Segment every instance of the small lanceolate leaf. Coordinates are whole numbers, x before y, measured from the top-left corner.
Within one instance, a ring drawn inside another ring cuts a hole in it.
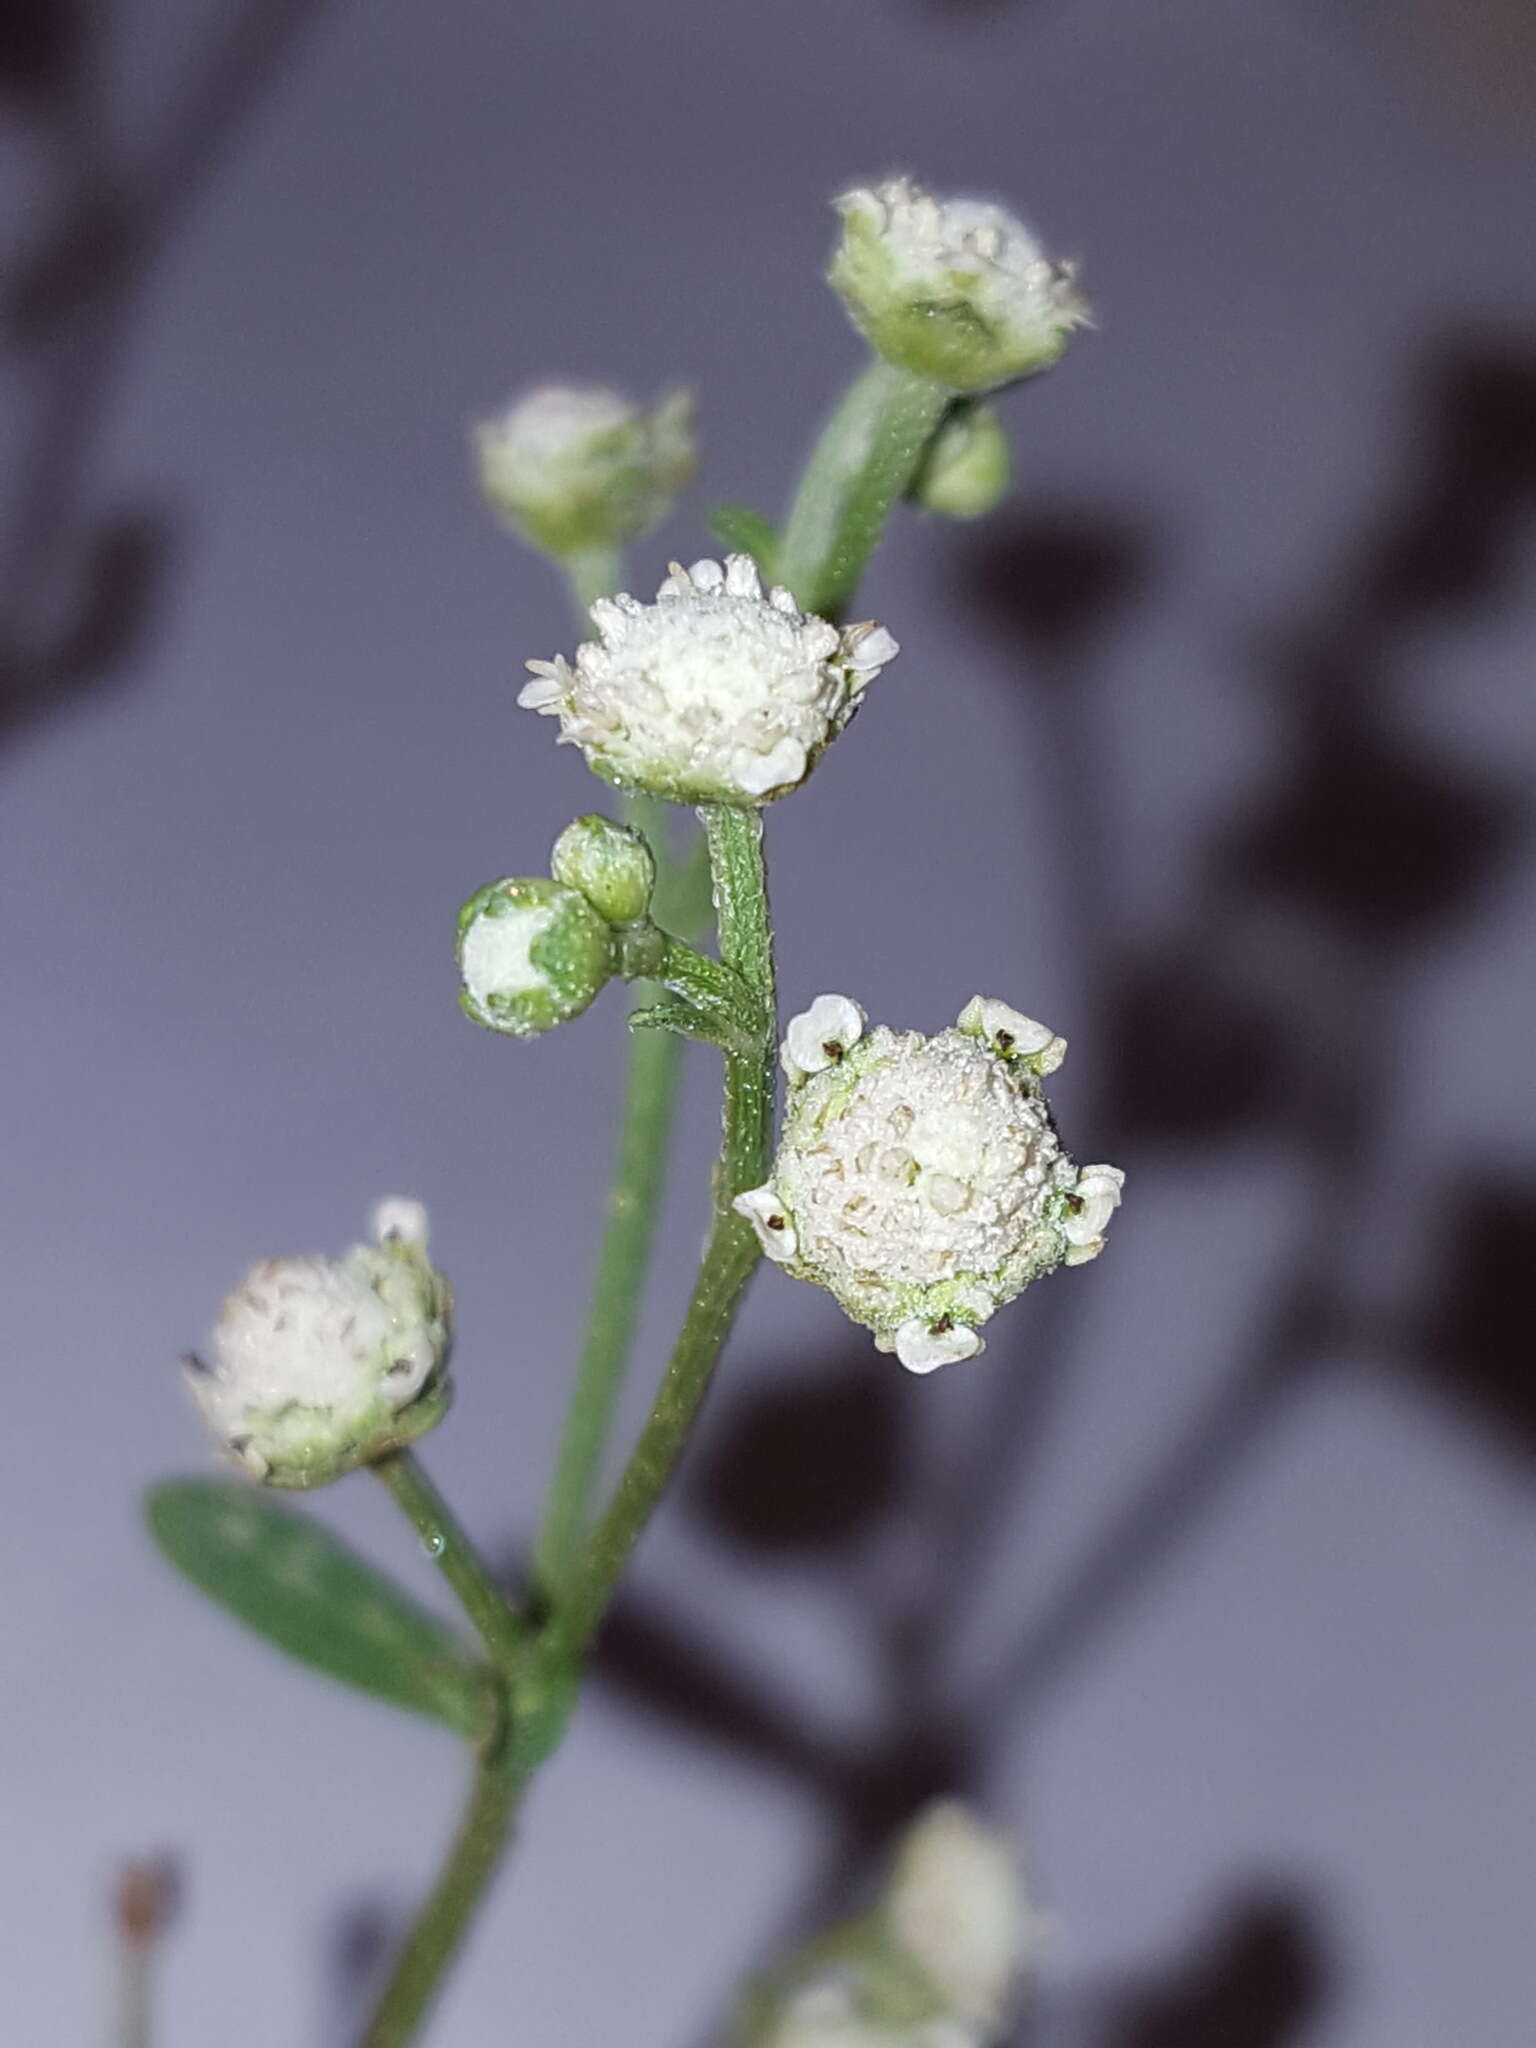
[[[163,1554],[207,1595],[259,1635],[311,1668],[400,1707],[436,1718],[459,1733],[474,1737],[484,1726],[486,1697],[481,1671],[448,1629],[310,1517],[267,1499],[239,1481],[184,1480],[160,1483],[146,1497],[149,1526]]]
[[[770,582],[777,581],[777,558],[779,537],[775,528],[763,515],[746,506],[727,504],[716,507],[710,514],[708,524],[715,537],[732,550],[750,555],[764,578]]]

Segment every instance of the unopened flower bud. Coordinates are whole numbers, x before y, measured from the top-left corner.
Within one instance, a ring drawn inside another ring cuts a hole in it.
[[[875,1909],[818,1934],[747,1988],[736,2038],[742,2048],[995,2048],[1007,2032],[1015,1985],[1031,1954],[1037,1922],[1029,1908],[1016,1859],[1008,1842],[958,1802],[941,1802],[927,1808],[902,1835]]]
[[[693,471],[695,459],[689,394],[673,393],[648,410],[603,387],[550,385],[535,388],[475,431],[481,478],[486,496],[501,515],[536,547],[558,558],[622,545],[652,530],[664,518]]]
[[[1010,211],[989,201],[961,197],[939,202],[906,176],[854,189],[837,199],[844,230],[828,274],[855,323],[885,360],[960,394],[984,392],[1049,367],[1062,355],[1071,331],[1088,320],[1087,308],[1073,286],[1073,268],[1049,259],[1031,233]]]
[[[355,1246],[338,1260],[314,1256],[261,1260],[224,1304],[206,1357],[188,1360],[188,1385],[203,1415],[227,1452],[254,1478],[279,1487],[306,1488],[320,1485],[415,1439],[440,1418],[448,1403],[447,1365],[451,1317],[451,1289],[426,1259],[425,1212],[415,1203],[396,1201],[378,1205],[379,1242]]]
[[[846,998],[823,996],[787,1028],[782,1058],[790,1086],[783,1131],[769,1181],[738,1196],[734,1207],[751,1223],[766,1254],[795,1276],[822,1285],[906,1367],[921,1374],[981,1351],[981,1325],[1031,1281],[1061,1264],[1078,1264],[1097,1255],[1125,1177],[1112,1166],[1078,1169],[1061,1148],[1039,1078],[1060,1063],[1066,1042],[995,999],[973,998],[956,1026],[933,1037],[866,1028],[862,1011]]]
[[[885,1922],[894,1939],[918,1963],[952,2015],[990,2040],[1004,2024],[1016,1978],[1026,1957],[1033,1925],[1016,1854],[1009,1843],[960,1802],[942,1801],[931,1806],[904,1832],[882,1900]]]
[[[520,705],[559,719],[561,742],[580,746],[594,771],[620,786],[645,790],[677,802],[761,805],[799,786],[827,745],[851,719],[869,682],[899,651],[888,631],[867,622],[840,629],[800,610],[787,589],[765,590],[750,558],[731,554],[723,565],[710,560],[673,568],[651,605],[624,594],[591,606],[599,638],[580,647],[574,661],[529,662],[534,677],[519,694]]]
[[[461,1005],[473,1021],[498,1032],[520,1037],[539,1035],[580,1014],[589,1006],[614,971],[610,928],[583,895],[560,882],[540,877],[500,880],[479,890],[460,910],[458,925],[458,959],[462,984]]]
[[[966,403],[952,408],[934,437],[912,489],[913,499],[927,511],[956,520],[973,520],[992,511],[1007,492],[1011,481],[1011,454],[1004,430],[991,406]]]
[[[578,818],[562,832],[553,849],[551,871],[555,879],[580,893],[607,923],[613,926],[631,925],[649,912],[657,867],[651,848],[641,832],[596,813]]]

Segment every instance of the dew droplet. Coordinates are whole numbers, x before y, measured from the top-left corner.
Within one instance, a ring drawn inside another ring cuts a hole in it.
[[[446,1538],[442,1531],[434,1530],[423,1535],[422,1546],[428,1556],[435,1559],[442,1556],[446,1548]]]

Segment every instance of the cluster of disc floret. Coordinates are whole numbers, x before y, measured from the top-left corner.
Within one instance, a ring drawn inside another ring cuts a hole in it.
[[[188,1358],[188,1384],[198,1407],[227,1454],[253,1478],[278,1487],[305,1488],[323,1484],[416,1438],[440,1418],[449,1403],[446,1371],[451,1331],[451,1290],[427,1260],[427,1214],[418,1202],[391,1200],[379,1203],[373,1214],[374,1243],[355,1245],[339,1259],[315,1255],[261,1260],[224,1302],[206,1355]]]
[[[1078,1168],[1062,1148],[1040,1083],[1063,1059],[1066,1043],[1049,1030],[994,999],[974,998],[953,1027],[932,1037],[868,1025],[861,1008],[844,996],[823,996],[788,1026],[781,1055],[790,1089],[781,1139],[768,1183],[739,1195],[735,1206],[751,1222],[767,1255],[795,1276],[826,1286],[852,1318],[872,1329],[877,1347],[918,1373],[973,1355],[982,1348],[981,1327],[1002,1304],[1059,1264],[1079,1264],[1097,1255],[1124,1179],[1118,1169],[1101,1165]]]
[[[869,622],[841,629],[801,610],[787,589],[765,589],[750,557],[730,554],[725,560],[673,566],[651,605],[624,594],[591,606],[598,638],[579,647],[574,660],[530,661],[533,678],[521,691],[519,704],[559,720],[561,742],[580,746],[594,771],[613,782],[680,802],[761,805],[796,788],[858,707],[868,684],[899,650],[889,633]]]

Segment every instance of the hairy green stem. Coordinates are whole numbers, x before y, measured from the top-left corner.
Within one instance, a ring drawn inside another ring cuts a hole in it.
[[[621,585],[621,559],[617,549],[596,547],[563,558],[561,563],[572,597],[585,625],[588,608],[599,598],[611,597]]]
[[[359,2048],[405,2048],[415,2037],[448,1965],[457,1952],[491,1878],[505,1854],[527,1775],[511,1761],[500,1737],[479,1760],[468,1803],[448,1857],[408,1939],[363,2037]]]
[[[931,440],[954,396],[942,387],[877,360],[857,378],[822,431],[800,485],[782,534],[777,563],[778,575],[804,609],[836,618],[851,600],[893,508],[915,478]]]
[[[557,1613],[540,1649],[539,1662],[547,1672],[568,1669],[580,1659],[597,1628],[630,1552],[657,1505],[679,1458],[760,1251],[750,1225],[731,1207],[735,1195],[761,1182],[767,1170],[774,1083],[774,989],[771,935],[758,813],[724,805],[700,809],[710,859],[722,957],[761,1001],[763,1019],[757,1044],[749,1051],[726,1052],[723,1146],[714,1178],[711,1228],[689,1308],[650,1414],[611,1501],[592,1538],[572,1597]]]
[[[543,1600],[557,1602],[579,1565],[591,1518],[592,1504],[636,1332],[665,1185],[681,1070],[681,1041],[665,1030],[641,1029],[630,1033],[619,1140],[581,1349],[535,1547],[535,1575]],[[664,904],[678,887],[681,865],[672,850],[667,805],[644,793],[625,793],[624,819],[647,836],[657,865],[656,897]],[[621,572],[617,552],[598,550],[566,560],[567,579],[579,609],[617,589]],[[631,1007],[644,1008],[655,994],[641,985]]]
[[[490,1572],[452,1512],[411,1450],[399,1450],[375,1461],[371,1468],[400,1506],[482,1638],[498,1671],[509,1673],[519,1664],[525,1649],[524,1634]]]
[[[569,1404],[536,1552],[535,1571],[544,1598],[557,1602],[580,1557],[587,1533],[591,1503],[633,1342],[659,1214],[681,1068],[682,1041],[664,1030],[633,1031],[628,1050],[625,1102],[605,1224],[572,1398]]]

